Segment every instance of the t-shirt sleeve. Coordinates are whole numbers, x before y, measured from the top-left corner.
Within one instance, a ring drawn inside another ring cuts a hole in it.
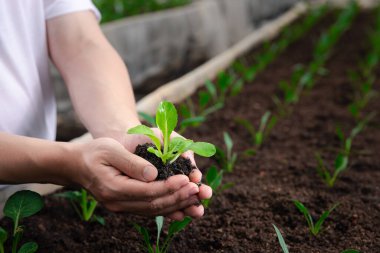
[[[89,10],[93,11],[97,19],[100,20],[101,16],[100,12],[99,11],[92,2],[91,0],[44,0],[44,4],[45,20],[50,19],[61,15],[68,14],[74,12]]]

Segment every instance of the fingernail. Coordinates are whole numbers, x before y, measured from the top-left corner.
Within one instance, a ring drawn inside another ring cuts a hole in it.
[[[143,171],[143,176],[145,180],[150,181],[154,180],[156,176],[156,169],[152,166],[146,166]]]

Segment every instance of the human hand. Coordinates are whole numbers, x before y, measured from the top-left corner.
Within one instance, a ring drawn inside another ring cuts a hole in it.
[[[169,215],[182,209],[199,203],[198,195],[199,189],[197,185],[189,181],[189,178],[183,175],[176,175],[164,181],[153,181],[157,175],[157,170],[147,161],[133,154],[127,150],[118,142],[110,138],[100,138],[86,143],[76,143],[74,150],[75,158],[72,164],[78,168],[78,170],[71,172],[72,181],[79,184],[85,188],[104,206],[109,210],[117,212],[124,211],[145,216]],[[196,212],[185,213],[192,217],[199,217]]]
[[[186,158],[190,159],[193,169],[189,176],[190,181],[199,185],[199,191],[198,196],[200,201],[202,200],[211,198],[212,194],[212,191],[210,187],[204,184],[200,184],[202,177],[201,171],[197,168],[194,157],[194,153],[191,151],[186,151],[182,156]],[[137,145],[152,142],[149,138],[143,135],[129,135],[124,132],[113,132],[108,134],[108,136],[115,139],[121,143],[125,148],[131,152],[134,152]],[[188,207],[183,210],[174,212],[167,216],[172,219],[179,220],[184,219],[184,216],[199,217],[203,216],[204,212],[204,207],[201,205],[194,205]],[[162,140],[163,139],[161,131],[157,128],[152,128],[152,129],[157,137]],[[171,133],[171,138],[175,137],[182,136],[175,132]]]

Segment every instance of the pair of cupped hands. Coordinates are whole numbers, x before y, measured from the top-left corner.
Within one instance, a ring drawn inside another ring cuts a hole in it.
[[[110,211],[119,212],[126,212],[144,216],[153,216],[162,215],[175,220],[182,220],[185,216],[189,216],[193,218],[198,218],[204,215],[204,208],[201,204],[201,200],[210,198],[212,194],[212,189],[208,186],[200,183],[202,174],[195,164],[194,155],[191,151],[185,152],[183,156],[190,159],[194,168],[188,177],[184,175],[178,175],[172,176],[164,181],[155,181],[157,174],[157,169],[149,162],[137,155],[133,154],[137,145],[151,142],[150,139],[142,135],[128,134],[116,131],[108,133],[103,137],[97,138],[89,142],[78,144],[79,152],[82,161],[80,165],[83,177],[77,179],[77,183],[88,190],[100,203]],[[152,128],[156,135],[162,140],[162,135],[159,129]],[[180,136],[176,133],[172,133],[171,137]]]

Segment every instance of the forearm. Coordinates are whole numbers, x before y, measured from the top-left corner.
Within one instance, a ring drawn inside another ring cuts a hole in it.
[[[71,176],[73,172],[69,170],[73,167],[70,163],[75,163],[75,153],[73,148],[76,144],[55,142],[20,136],[12,135],[0,132],[0,183],[10,184],[29,183],[51,183],[63,185],[71,184]]]
[[[53,60],[62,74],[68,89],[75,108],[81,120],[94,137],[109,135],[112,131],[123,131],[140,123],[137,116],[134,97],[129,76],[126,68],[122,60],[104,37],[99,28],[91,13],[79,13],[74,15],[67,21],[53,20],[48,22],[55,30],[48,30],[55,46],[50,48]],[[56,31],[67,31],[66,26],[71,26],[71,22],[79,24],[75,30],[68,34],[60,34]]]

